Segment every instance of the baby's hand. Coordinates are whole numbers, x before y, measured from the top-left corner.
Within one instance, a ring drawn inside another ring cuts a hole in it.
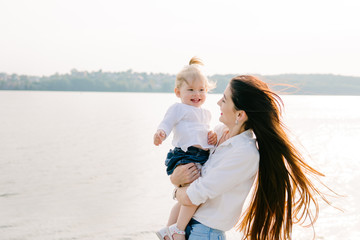
[[[165,139],[166,138],[166,134],[163,130],[159,129],[154,135],[154,144],[157,146],[159,146]]]
[[[208,134],[208,144],[211,145],[215,145],[217,142],[217,134],[215,132],[211,131],[209,131]]]

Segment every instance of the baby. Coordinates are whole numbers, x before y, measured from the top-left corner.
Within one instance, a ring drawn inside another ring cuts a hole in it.
[[[190,61],[189,65],[184,67],[176,76],[176,86],[174,90],[177,97],[181,98],[181,103],[175,103],[168,109],[163,120],[160,124],[157,131],[154,136],[154,144],[158,147],[169,135],[172,130],[174,134],[172,144],[176,147],[168,152],[165,164],[167,167],[167,174],[171,175],[177,166],[193,162],[196,163],[199,169],[207,161],[209,154],[209,148],[216,144],[217,138],[216,134],[210,130],[210,125],[211,115],[209,111],[201,107],[205,101],[207,92],[213,88],[213,86],[201,70],[202,63],[199,59],[194,57]],[[183,206],[178,203],[173,207],[169,219],[168,226],[161,229],[156,233],[159,239],[185,239],[185,228],[195,212],[197,208],[196,206]]]

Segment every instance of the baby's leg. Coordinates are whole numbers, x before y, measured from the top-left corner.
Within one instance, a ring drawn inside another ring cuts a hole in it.
[[[177,201],[176,203],[173,207],[170,213],[170,215],[168,221],[167,226],[169,226],[176,223],[179,215],[181,204],[180,205]]]
[[[177,226],[179,229],[184,231],[189,222],[196,211],[198,207],[196,206],[181,206],[178,218],[176,224],[177,222]]]
[[[177,220],[176,225],[179,230],[185,231],[185,229],[192,217],[196,211],[198,207],[196,206],[181,206],[178,219]],[[174,240],[185,240],[185,236],[184,235],[174,234],[173,236]]]
[[[177,202],[173,207],[170,213],[167,225],[168,228],[171,225],[175,224],[178,218],[180,210],[181,205]],[[166,232],[167,232],[166,228],[163,228],[156,232],[157,236],[161,239],[164,236],[164,240],[170,240],[170,238],[167,234]],[[166,234],[165,237],[164,234],[165,234]]]

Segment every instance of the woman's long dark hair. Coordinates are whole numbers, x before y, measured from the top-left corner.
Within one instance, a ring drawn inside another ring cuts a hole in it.
[[[252,129],[256,135],[258,147],[260,155],[259,170],[252,200],[249,207],[244,214],[239,224],[238,229],[242,231],[245,239],[256,240],[264,240],[291,239],[292,225],[298,222],[303,223],[308,217],[312,224],[316,221],[318,214],[319,208],[316,196],[320,196],[328,203],[326,199],[306,175],[320,176],[324,176],[304,162],[304,159],[299,152],[290,141],[285,131],[285,127],[281,120],[281,110],[283,103],[280,97],[269,89],[266,84],[254,76],[242,75],[231,79],[230,86],[232,97],[236,110],[244,110],[248,116],[248,120],[245,124],[245,129]],[[315,206],[315,213],[313,216],[310,209],[311,205]]]

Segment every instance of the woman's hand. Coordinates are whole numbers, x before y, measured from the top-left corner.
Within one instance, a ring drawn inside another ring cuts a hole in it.
[[[179,167],[176,167],[173,173],[170,177],[170,180],[174,185],[179,186],[186,184],[192,183],[195,180],[200,177],[200,171],[199,171],[194,163],[188,163],[188,164],[177,166]]]

